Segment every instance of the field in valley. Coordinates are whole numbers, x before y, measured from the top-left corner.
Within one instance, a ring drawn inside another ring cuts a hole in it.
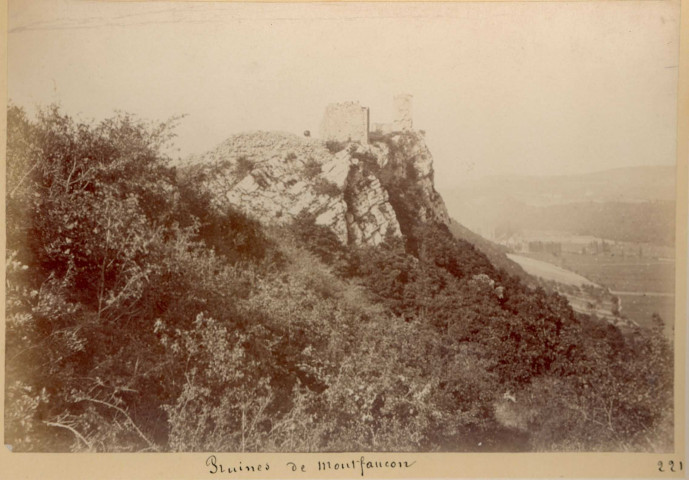
[[[516,262],[529,274],[567,285],[594,285],[596,284],[583,276],[566,269],[546,260],[542,260],[528,255],[507,254],[508,258]]]
[[[565,254],[563,267],[578,273],[597,283],[603,284],[612,290],[619,291],[636,292],[674,293],[674,273],[675,265],[673,261],[663,260],[657,260],[649,258]]]
[[[665,322],[665,329],[666,333],[671,334],[674,322],[675,309],[675,296],[664,297],[640,295],[634,295],[618,294],[617,296],[621,299],[622,305],[622,314],[634,319],[639,325],[647,327],[652,326],[651,318],[653,313],[658,313]]]
[[[538,252],[540,253],[522,253],[523,256],[550,263],[583,276],[595,283],[602,284],[614,291],[635,292],[674,293],[674,261],[643,257],[599,255],[564,253],[558,255]]]
[[[658,313],[666,324],[666,331],[670,334],[674,321],[675,311],[674,283],[675,265],[673,261],[648,257],[600,255],[564,253],[557,255],[540,251],[539,253],[523,253],[519,255],[531,259],[533,265],[551,264],[560,270],[571,272],[570,282],[580,276],[610,289],[612,293],[621,299],[622,314],[643,326],[650,326],[652,313]],[[549,269],[541,268],[540,273],[533,271],[529,273],[554,280],[553,276],[547,277]],[[558,277],[568,279],[559,272]]]

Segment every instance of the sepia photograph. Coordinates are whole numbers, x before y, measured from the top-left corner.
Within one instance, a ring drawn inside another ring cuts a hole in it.
[[[7,79],[5,185],[4,457],[35,453],[147,453],[203,453],[198,475],[251,478],[280,474],[272,460],[235,454],[312,454],[315,476],[429,475],[418,453],[654,453],[648,472],[683,472],[684,422],[684,365],[677,365],[686,323],[686,248],[677,195],[687,189],[678,157],[680,0],[561,2],[351,3],[273,3],[47,0],[9,0],[7,22]]]

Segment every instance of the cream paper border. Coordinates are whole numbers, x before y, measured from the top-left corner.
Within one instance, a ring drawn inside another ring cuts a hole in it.
[[[675,452],[663,454],[627,453],[376,453],[254,454],[216,453],[217,462],[228,466],[270,464],[270,469],[252,473],[211,473],[205,463],[209,453],[189,454],[151,453],[133,454],[49,454],[12,453],[0,445],[0,479],[129,479],[280,478],[362,478],[358,465],[356,469],[318,471],[318,461],[343,462],[359,461],[363,455],[366,461],[414,462],[410,468],[403,469],[367,470],[364,478],[478,478],[553,478],[557,477],[574,478],[588,477],[603,478],[676,478],[687,477],[686,452],[686,356],[687,334],[687,264],[689,203],[689,0],[681,0],[678,113],[676,235],[675,398]],[[2,33],[0,95],[4,111],[7,104],[7,56],[8,0],[0,0],[0,29]],[[3,226],[5,221],[4,200],[5,196],[6,118],[3,113],[0,123],[2,138],[0,145],[1,171],[0,197],[3,203],[0,216]],[[664,461],[666,465],[669,460],[682,461],[685,469],[681,472],[658,472],[658,461]],[[0,378],[4,379],[5,330],[3,321],[0,330]],[[0,299],[4,308],[5,255],[2,259]],[[0,411],[4,412],[4,387],[0,393]],[[5,249],[5,229],[0,237],[0,246]],[[4,432],[4,415],[0,420],[0,432]],[[612,0],[567,0],[572,1],[616,1]]]

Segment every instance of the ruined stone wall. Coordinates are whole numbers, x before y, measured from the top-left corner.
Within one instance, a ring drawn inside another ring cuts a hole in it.
[[[394,127],[396,131],[407,131],[413,129],[412,104],[412,95],[404,94],[396,95],[393,100],[394,108]]]
[[[373,126],[372,130],[373,132],[388,133],[392,132],[396,129],[395,128],[394,124],[390,123],[374,123]]]
[[[331,104],[327,107],[325,113],[321,127],[321,138],[326,141],[331,140],[344,142],[351,141],[363,144],[368,144],[369,120],[369,109],[361,106],[358,102],[344,102],[346,103]]]

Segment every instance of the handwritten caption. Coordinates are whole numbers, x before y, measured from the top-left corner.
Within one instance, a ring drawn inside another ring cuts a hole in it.
[[[211,455],[206,458],[205,465],[209,474],[215,476],[225,476],[234,474],[238,475],[255,472],[266,472],[277,469],[279,472],[304,473],[320,472],[319,473],[347,471],[364,477],[369,471],[404,470],[412,468],[416,462],[403,459],[391,460],[382,460],[363,456],[344,461],[333,461],[324,457],[320,460],[305,463],[289,461],[282,463],[274,463],[268,462],[249,464],[245,464],[241,462],[224,462],[215,455]]]

